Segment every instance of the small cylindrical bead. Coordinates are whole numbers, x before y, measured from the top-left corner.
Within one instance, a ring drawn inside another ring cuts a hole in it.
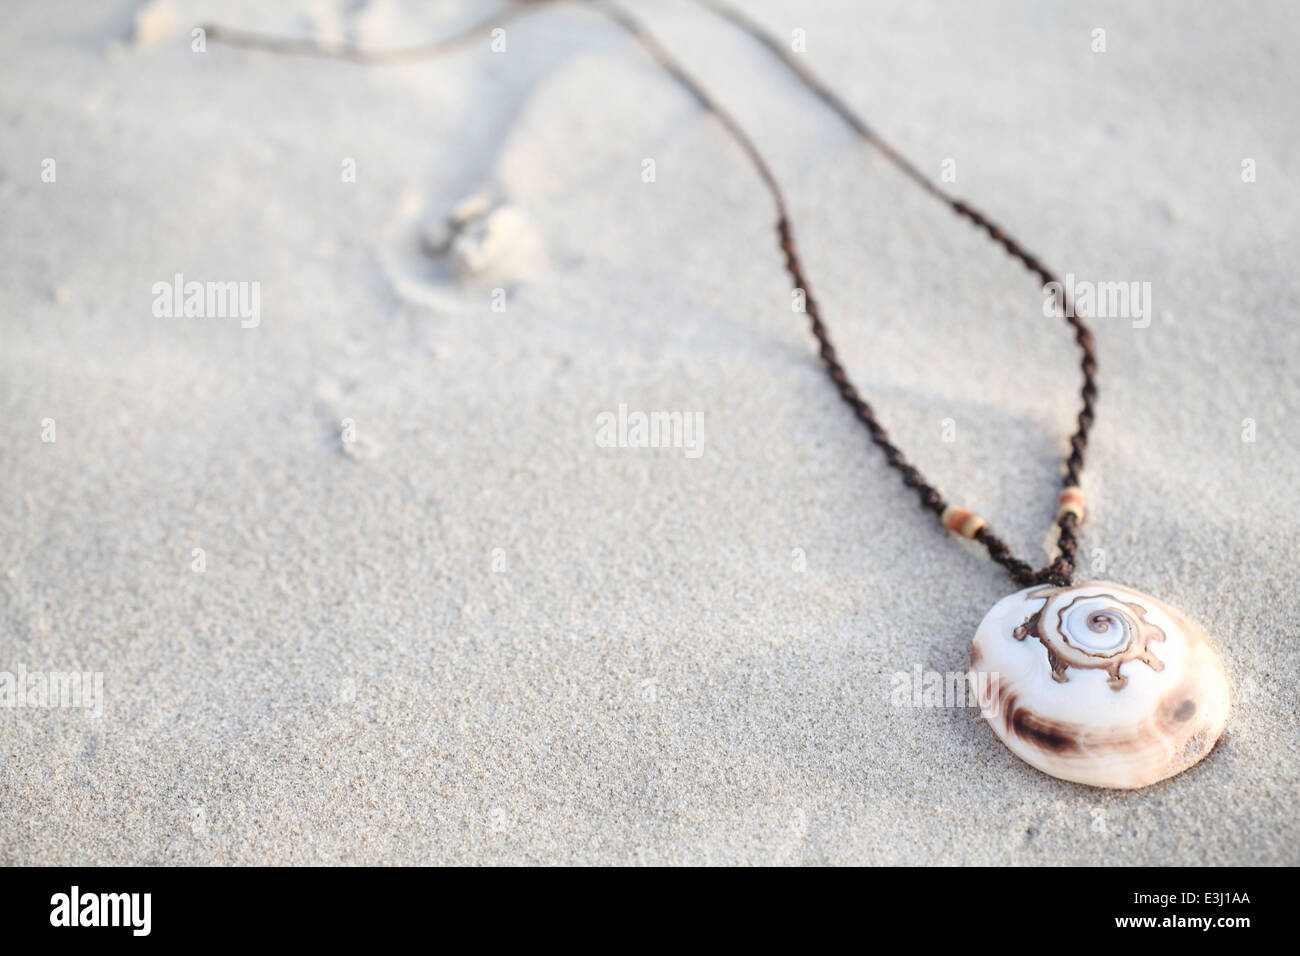
[[[948,505],[944,510],[941,516],[941,520],[944,526],[950,530],[967,538],[972,538],[987,524],[982,518],[966,509],[953,505]]]
[[[1084,516],[1084,495],[1078,487],[1068,487],[1063,490],[1059,496],[1057,518],[1062,517],[1066,514],[1074,514],[1078,522],[1082,523]]]

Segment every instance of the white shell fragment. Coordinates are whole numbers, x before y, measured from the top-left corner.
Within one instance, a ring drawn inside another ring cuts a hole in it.
[[[1067,587],[1032,586],[1002,599],[989,611],[977,630],[971,649],[971,671],[981,709],[996,734],[1015,754],[1038,769],[1059,778],[1099,787],[1140,788],[1180,773],[1205,757],[1224,730],[1229,708],[1229,691],[1223,663],[1203,632],[1178,611],[1144,594],[1105,581]]]

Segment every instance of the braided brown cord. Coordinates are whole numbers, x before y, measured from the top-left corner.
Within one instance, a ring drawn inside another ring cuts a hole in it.
[[[812,332],[819,344],[819,354],[835,387],[884,453],[889,465],[900,472],[904,484],[916,491],[923,506],[942,516],[948,503],[894,445],[869,404],[859,394],[840,361],[800,263],[783,191],[760,151],[735,118],[704,89],[635,18],[615,4],[583,4],[605,15],[638,40],[651,56],[718,121],[746,155],[767,188],[776,207],[779,244],[795,289],[802,292]],[[746,32],[772,51],[829,107],[919,186],[983,229],[1046,284],[1059,280],[1008,234],[973,207],[948,195],[876,134],[841,99],[752,20],[717,0],[696,0]],[[367,65],[404,63],[436,56],[461,46],[510,17],[549,5],[553,0],[521,0],[449,40],[386,51],[373,51],[323,44],[313,40],[277,37],[207,26],[208,35],[213,41],[274,52],[322,56]],[[1045,582],[1068,584],[1072,580],[1077,550],[1078,516],[1066,512],[1059,517],[1058,555],[1050,564],[1037,570],[1015,557],[1005,543],[985,525],[973,535],[1022,587]],[[1063,300],[1065,315],[1083,355],[1083,405],[1067,459],[1063,487],[1077,487],[1094,414],[1096,359],[1092,334],[1081,317]]]
[[[1046,285],[1056,283],[1056,288],[1064,288],[1055,275],[1011,236],[974,207],[948,194],[895,150],[796,57],[752,19],[721,0],[695,0],[751,36],[779,58],[797,78],[866,141],[927,192],[945,203],[957,214],[976,224]],[[782,214],[777,227],[788,270],[796,287],[804,290],[812,332],[820,345],[820,354],[839,393],[869,429],[873,441],[884,450],[890,465],[901,472],[905,484],[917,491],[923,506],[942,513],[943,499],[899,453],[847,377],[822,322],[795,255],[788,219]],[[1021,586],[1045,582],[1068,584],[1072,580],[1077,554],[1078,516],[1069,512],[1058,517],[1058,555],[1051,563],[1037,570],[1015,558],[1007,545],[985,525],[974,536]],[[1075,433],[1071,438],[1062,484],[1066,488],[1078,486],[1097,400],[1095,343],[1083,317],[1063,298],[1065,321],[1074,329],[1076,342],[1081,352],[1082,402]]]

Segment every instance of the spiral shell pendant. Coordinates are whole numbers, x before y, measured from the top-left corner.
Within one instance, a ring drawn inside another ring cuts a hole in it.
[[[1105,581],[1065,587],[1033,586],[1001,599],[986,615],[973,638],[970,670],[980,705],[995,734],[1020,758],[1051,776],[1099,787],[1140,788],[1180,773],[1205,757],[1224,730],[1229,707],[1228,685],[1222,661],[1202,630],[1175,609],[1139,592]]]

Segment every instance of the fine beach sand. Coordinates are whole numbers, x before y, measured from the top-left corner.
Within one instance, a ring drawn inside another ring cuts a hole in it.
[[[1150,319],[1097,318],[1101,397],[1085,475],[1084,571],[1158,596],[1203,625],[1226,658],[1235,702],[1225,738],[1201,765],[1141,792],[1098,791],[1046,777],[1011,756],[972,707],[907,707],[890,700],[899,672],[960,672],[983,612],[1015,587],[978,547],[951,537],[920,508],[827,382],[780,265],[770,202],[737,146],[625,35],[595,13],[565,5],[508,23],[503,53],[482,41],[435,61],[377,68],[189,42],[199,22],[385,48],[450,36],[493,9],[482,1],[105,4],[52,1],[9,8],[0,35],[0,671],[101,671],[104,711],[0,707],[0,862],[7,864],[526,863],[1299,864],[1300,519],[1290,503],[1300,470],[1296,240],[1300,16],[1290,3],[1216,3],[754,2],[745,6],[781,38],[805,30],[807,61],[916,165],[989,214],[1056,270],[1089,280],[1150,282]],[[1077,352],[1030,274],[856,139],[756,44],[688,2],[627,2],[758,140],[787,191],[808,274],[849,369],[897,442],[950,499],[982,513],[1021,556],[1044,562],[1060,466],[1078,401]],[[186,280],[260,282],[260,321],[155,316],[153,284]],[[619,409],[700,413],[703,451],[600,447],[597,417]]]

